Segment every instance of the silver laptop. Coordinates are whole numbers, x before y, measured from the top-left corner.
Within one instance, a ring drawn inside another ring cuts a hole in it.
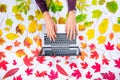
[[[80,49],[78,43],[79,39],[78,41],[78,36],[76,36],[74,40],[70,40],[66,37],[65,26],[64,24],[58,24],[57,26],[58,30],[56,36],[58,37],[54,40],[56,41],[51,41],[47,36],[46,32],[46,28],[44,24],[42,27],[42,47],[43,45],[41,52],[40,50],[39,56],[73,56],[82,55],[80,53]]]

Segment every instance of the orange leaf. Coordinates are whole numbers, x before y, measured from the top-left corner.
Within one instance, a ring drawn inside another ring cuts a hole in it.
[[[30,45],[33,43],[31,38],[27,37],[26,37],[24,41],[24,46],[28,46],[26,47],[30,48]]]
[[[120,43],[117,43],[117,46],[116,46],[119,51],[120,51]]]
[[[79,58],[83,61],[84,61],[84,59],[88,56],[86,52],[82,51],[81,50],[81,55],[76,57]]]
[[[5,43],[5,40],[2,38],[0,38],[0,45],[4,45],[2,44]]]
[[[16,68],[9,70],[4,76],[2,80],[4,80],[4,79],[9,77],[15,74],[19,69],[20,68]]]
[[[43,47],[42,46],[42,39],[38,39],[40,40],[37,40],[37,46]]]
[[[16,55],[19,57],[25,56],[26,54],[23,49],[18,50],[16,51]]]
[[[0,61],[1,59],[6,57],[4,53],[5,52],[0,52]]]
[[[114,37],[114,34],[112,32],[109,36],[109,37],[111,41]]]
[[[81,43],[81,48],[85,49],[87,46],[87,44],[82,42]]]
[[[12,49],[12,45],[8,46],[4,49],[8,50],[11,50]]]
[[[69,76],[67,73],[60,65],[56,64],[56,67],[58,71],[62,74],[66,76]]]
[[[18,46],[22,43],[20,42],[18,42],[17,39],[14,43],[15,48],[16,47],[20,47]]]

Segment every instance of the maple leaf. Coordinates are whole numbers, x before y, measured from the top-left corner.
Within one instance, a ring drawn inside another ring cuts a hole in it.
[[[91,79],[92,75],[92,74],[88,71],[86,75],[86,78]]]
[[[79,58],[83,61],[84,61],[84,59],[88,56],[86,52],[82,51],[81,50],[81,55],[76,57]]]
[[[102,80],[102,79],[98,77],[98,78],[93,79],[95,80]]]
[[[17,65],[16,59],[15,61],[14,59],[12,64],[14,65]]]
[[[26,66],[31,66],[34,65],[30,62],[33,62],[33,57],[29,57],[29,59],[27,55],[23,58],[23,60]]]
[[[100,72],[101,65],[97,63],[94,63],[96,64],[91,67],[92,68],[96,71],[94,72]]]
[[[5,42],[6,41],[2,38],[0,38],[0,45],[3,45]]]
[[[91,50],[95,50],[96,48],[95,43],[94,45],[93,43],[89,45],[90,49]]]
[[[16,47],[20,47],[18,46],[22,43],[20,42],[18,42],[17,39],[14,43],[15,48]]]
[[[78,68],[77,70],[74,70],[73,74],[72,72],[72,76],[76,77],[76,79],[79,79],[81,76],[81,74]]]
[[[54,79],[58,78],[58,72],[54,72],[52,69],[50,73],[48,76],[50,79],[50,80],[54,80]]]
[[[40,51],[37,47],[36,50],[33,50],[31,51],[33,55],[34,53],[34,57],[37,57]]]
[[[35,76],[38,77],[43,77],[47,75],[47,72],[45,71],[41,71],[43,72],[36,71]]]
[[[5,66],[9,63],[7,61],[3,60],[0,62],[0,70],[1,68],[6,71],[7,70],[7,66]]]
[[[74,68],[77,68],[77,64],[72,62],[69,66],[70,66],[71,70],[74,66]]]
[[[97,60],[99,57],[99,56],[97,52],[98,51],[93,51],[95,52],[90,52],[92,53],[90,57],[91,58],[92,58]]]
[[[120,68],[120,57],[119,60],[114,60],[114,61],[116,65],[114,66]]]
[[[48,62],[50,63],[46,64],[50,67],[52,66],[52,62]]]
[[[109,65],[110,60],[109,62],[108,58],[107,60],[105,56],[103,56],[102,63],[103,64]]]
[[[29,69],[29,66],[25,71],[27,75],[28,76],[33,74],[32,71],[33,73],[33,69]]]
[[[114,43],[112,46],[110,42],[108,42],[107,45],[105,45],[106,50],[114,50]]]
[[[21,75],[18,76],[13,78],[13,80],[23,80],[21,76]]]
[[[44,56],[38,56],[40,57],[36,57],[38,58],[36,59],[39,63],[44,64],[42,63],[46,60]]]
[[[31,38],[30,37],[26,37],[24,41],[24,46],[25,46],[29,48],[30,48],[31,44],[33,44],[33,42]]]
[[[101,74],[103,78],[104,79],[111,80],[115,80],[115,74],[113,72],[109,71],[108,73],[101,73]]]
[[[0,61],[3,57],[4,58],[7,56],[3,53],[5,52],[0,52]]]
[[[88,65],[85,61],[85,63],[81,63],[82,68],[85,69],[89,66]]]

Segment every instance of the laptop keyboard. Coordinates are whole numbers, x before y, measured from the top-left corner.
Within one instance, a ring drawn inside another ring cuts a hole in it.
[[[50,41],[49,37],[48,39],[46,32],[44,35],[44,45],[71,45],[76,44],[76,39],[73,40],[69,40],[66,35],[66,33],[59,33],[55,34],[57,35],[57,39],[56,37],[55,41]]]

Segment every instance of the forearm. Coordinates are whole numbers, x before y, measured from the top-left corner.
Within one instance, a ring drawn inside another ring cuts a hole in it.
[[[40,9],[41,9],[42,13],[45,13],[43,12],[48,11],[47,6],[45,0],[35,0]]]
[[[72,10],[75,10],[76,2],[76,0],[68,0],[68,12]]]

